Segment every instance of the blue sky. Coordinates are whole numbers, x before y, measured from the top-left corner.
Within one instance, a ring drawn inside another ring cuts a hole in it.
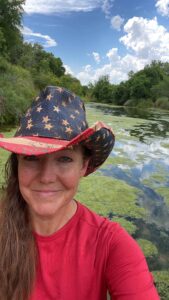
[[[24,7],[23,26],[22,31],[25,41],[33,43],[37,42],[41,44],[45,50],[53,53],[56,57],[60,57],[62,60],[67,72],[78,78],[82,84],[86,84],[97,81],[100,76],[105,75],[109,75],[111,83],[118,83],[128,78],[128,73],[131,69],[135,72],[141,69],[153,60],[169,61],[169,0],[136,0],[134,1],[116,0],[34,0],[26,0]]]

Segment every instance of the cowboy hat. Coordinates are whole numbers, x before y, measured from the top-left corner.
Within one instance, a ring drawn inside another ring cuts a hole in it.
[[[77,96],[64,88],[53,86],[48,86],[36,97],[31,106],[26,113],[21,119],[19,128],[18,128],[14,137],[8,138],[3,137],[0,134],[0,147],[17,154],[32,155],[40,155],[55,152],[75,145],[80,144],[90,150],[91,154],[87,171],[85,175],[87,175],[95,171],[106,159],[109,155],[114,145],[115,138],[111,128],[101,122],[97,122],[89,128],[86,119],[85,109],[83,101]]]

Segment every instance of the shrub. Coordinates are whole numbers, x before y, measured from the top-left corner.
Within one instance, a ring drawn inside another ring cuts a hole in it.
[[[34,85],[31,76],[30,72],[20,67],[12,65],[3,61],[2,65],[6,66],[3,73],[0,73],[0,125],[11,124],[15,124],[26,109],[29,106],[32,99],[36,93]]]
[[[169,98],[164,96],[163,97],[159,97],[156,101],[155,103],[155,107],[161,108],[164,109],[169,109]]]

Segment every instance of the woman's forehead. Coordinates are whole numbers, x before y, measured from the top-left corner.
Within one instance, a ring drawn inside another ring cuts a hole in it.
[[[26,156],[35,156],[43,158],[44,157],[49,157],[65,154],[78,153],[76,152],[81,153],[83,153],[82,146],[78,145],[74,146],[70,146],[64,149],[56,151],[56,152],[41,154],[43,155],[32,155],[34,154],[30,155],[18,154],[17,155],[18,158]]]

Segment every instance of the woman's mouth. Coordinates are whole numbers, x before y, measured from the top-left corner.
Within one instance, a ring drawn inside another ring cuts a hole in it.
[[[38,194],[40,196],[50,196],[57,195],[55,194],[59,192],[62,190],[34,190],[34,192]]]

